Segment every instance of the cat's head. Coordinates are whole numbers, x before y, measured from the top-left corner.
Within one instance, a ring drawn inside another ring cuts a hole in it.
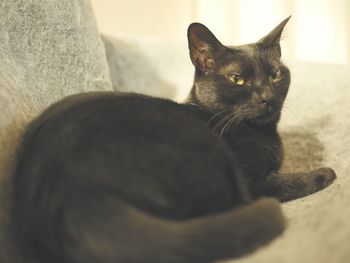
[[[189,99],[204,109],[216,114],[223,112],[222,117],[231,114],[233,118],[259,124],[265,124],[278,121],[284,100],[287,94],[290,82],[290,73],[287,67],[283,65],[280,59],[281,55],[280,40],[283,29],[289,19],[289,17],[282,22],[267,35],[257,42],[250,44],[238,46],[224,46],[204,25],[197,23],[191,24],[188,29],[188,40],[191,59],[195,67],[196,71],[194,85]]]

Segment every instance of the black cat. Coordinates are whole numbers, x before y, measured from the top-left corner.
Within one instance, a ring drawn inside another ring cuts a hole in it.
[[[311,172],[279,175],[279,171],[283,158],[283,150],[282,143],[277,131],[277,125],[281,114],[281,110],[289,88],[290,80],[290,73],[288,69],[281,61],[280,37],[284,27],[289,20],[288,17],[266,36],[256,43],[241,46],[229,47],[223,46],[206,27],[197,23],[192,24],[188,30],[189,47],[191,59],[196,69],[194,85],[187,101],[200,109],[212,113],[208,123],[223,139],[231,149],[237,153],[238,162],[243,171],[248,187],[253,196],[272,196],[277,198],[281,201],[286,201],[298,198],[315,192],[329,185],[337,177],[331,168],[321,168]]]
[[[257,44],[228,48],[220,44],[209,30],[200,24],[191,24],[188,32],[191,57],[196,67],[195,83],[187,105],[135,94],[89,93],[70,97],[52,106],[31,123],[22,138],[13,171],[13,203],[11,217],[17,241],[27,262],[52,263],[151,263],[204,263],[245,254],[266,243],[284,230],[284,220],[277,200],[262,198],[252,202],[252,197],[274,196],[282,200],[289,200],[318,190],[330,183],[336,177],[330,169],[324,169],[307,174],[281,176],[277,175],[282,157],[281,143],[276,130],[281,108],[289,86],[289,70],[280,63],[279,38],[287,19]]]

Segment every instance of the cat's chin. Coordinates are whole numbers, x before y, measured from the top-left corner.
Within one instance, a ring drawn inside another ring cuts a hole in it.
[[[266,125],[272,123],[277,123],[279,119],[279,114],[277,113],[264,113],[254,118],[249,120],[249,122],[250,122],[257,125]]]

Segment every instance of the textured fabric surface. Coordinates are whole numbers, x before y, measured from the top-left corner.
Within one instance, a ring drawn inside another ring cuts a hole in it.
[[[166,42],[162,39],[152,38],[140,38],[136,36],[124,36],[117,38],[113,38],[106,36],[102,37],[106,50],[111,78],[115,89],[122,91],[130,91],[144,93],[153,96],[169,98],[181,100],[186,95],[192,81],[192,71],[189,57],[184,51],[184,43],[171,44]]]
[[[49,105],[63,97],[70,94],[92,90],[111,90],[111,85],[104,50],[98,33],[89,1],[85,0],[0,0],[0,135],[0,185],[1,189],[0,230],[0,263],[7,263],[28,262],[21,259],[12,247],[7,235],[7,216],[6,212],[8,188],[7,183],[8,166],[20,133],[27,122]]]
[[[338,177],[332,185],[324,190],[304,198],[283,204],[283,209],[288,221],[288,227],[284,234],[267,246],[250,255],[243,258],[227,261],[233,263],[350,263],[350,252],[349,248],[350,238],[350,182],[349,178],[350,172],[350,133],[350,66],[343,66],[316,64],[297,61],[287,61],[292,73],[292,81],[289,94],[286,101],[279,127],[285,144],[286,158],[283,171],[306,171],[324,166],[332,167],[337,173]],[[131,68],[124,66],[118,67],[119,76],[116,85],[123,83],[126,90],[164,96],[181,101],[189,90],[192,84],[193,68],[188,57],[186,43],[178,44],[172,44],[165,41],[150,41],[122,36],[113,42],[115,51],[108,50],[112,46],[106,46],[110,66],[116,63],[114,59],[118,59],[118,65],[127,65],[141,56],[149,59]],[[150,89],[149,84],[154,77],[165,80],[167,87],[171,87],[171,92],[165,92],[162,87],[158,90]],[[124,44],[119,47],[133,48],[133,52],[118,54],[118,42]],[[129,76],[142,76],[143,80],[139,79],[137,86],[129,85],[133,83]],[[145,68],[152,71],[145,75],[138,74]],[[156,43],[153,47],[151,42]]]

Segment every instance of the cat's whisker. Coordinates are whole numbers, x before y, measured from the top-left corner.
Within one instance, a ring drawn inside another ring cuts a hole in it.
[[[224,127],[228,124],[227,123],[231,118],[231,117],[234,113],[233,111],[232,113],[226,116],[220,120],[217,124],[215,128],[215,131],[221,136],[223,135],[223,131]]]
[[[219,133],[220,138],[221,137],[225,135],[226,131],[226,130],[229,125],[230,120],[232,119],[231,116],[228,116],[228,118],[226,118],[225,122]]]
[[[220,133],[220,137],[224,136],[225,135],[227,131],[229,131],[232,126],[232,125],[235,121],[235,119],[234,118],[230,118],[225,124]]]
[[[232,121],[235,117],[234,116],[236,115],[234,111],[232,114],[228,115],[225,119],[223,123],[223,125],[220,130],[219,135],[222,136],[225,134],[228,129],[230,125],[230,121],[231,123]]]
[[[247,111],[238,109],[228,116],[227,120],[225,120],[225,124],[224,125],[220,131],[219,135],[222,137],[223,136],[233,127],[237,127],[244,119],[244,113]]]
[[[209,126],[212,121],[216,118],[217,118],[221,115],[222,115],[227,112],[232,111],[232,109],[230,108],[228,109],[226,109],[219,112],[214,115],[208,120],[207,125]]]
[[[231,117],[231,116],[233,113],[230,114],[222,118],[213,128],[214,131],[220,135],[221,133],[222,135],[222,130],[225,126],[227,122]]]

